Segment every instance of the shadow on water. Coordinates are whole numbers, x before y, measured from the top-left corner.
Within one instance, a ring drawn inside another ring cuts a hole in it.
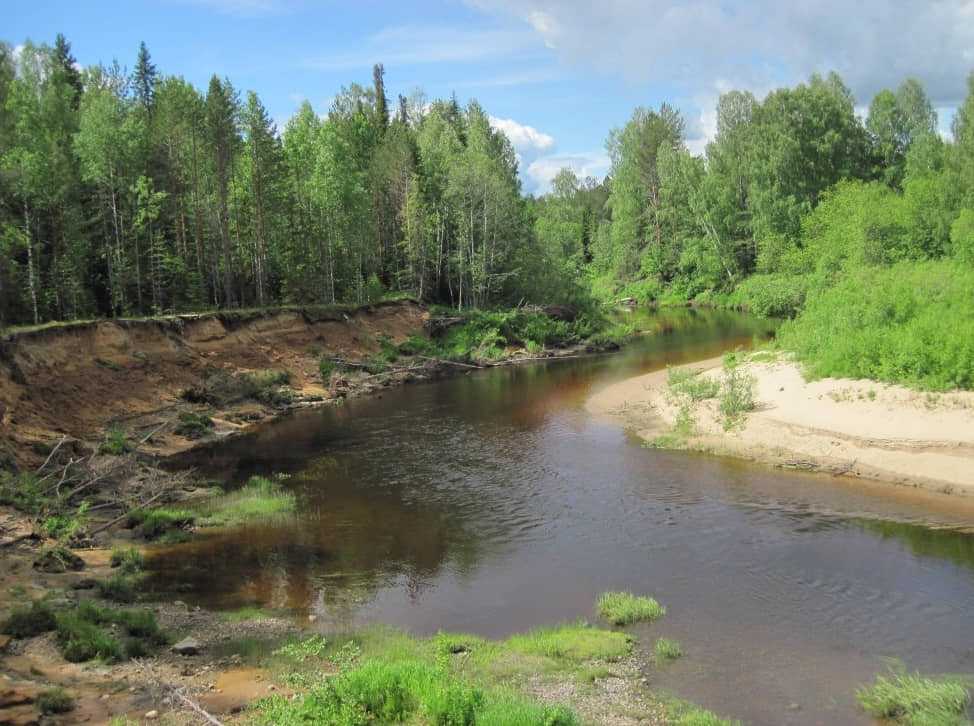
[[[948,529],[974,525],[974,508],[956,499],[813,475],[779,472],[739,461],[643,448],[622,430],[587,416],[582,404],[598,388],[663,366],[711,357],[769,334],[768,325],[740,315],[689,310],[633,314],[636,326],[653,332],[618,354],[483,371],[430,385],[391,389],[379,397],[353,400],[341,407],[304,411],[201,454],[195,464],[213,476],[238,482],[255,473],[286,472],[300,503],[297,514],[160,550],[149,559],[153,587],[205,605],[227,609],[253,603],[315,615],[324,628],[382,621],[425,634],[448,628],[496,636],[566,619],[591,618],[596,595],[607,588],[652,592],[670,608],[666,618],[639,633],[648,645],[661,635],[682,640],[688,656],[650,675],[653,684],[750,723],[864,723],[853,699],[854,688],[883,668],[883,657],[900,656],[912,667],[941,672],[974,670],[974,654],[962,634],[974,634],[974,582],[971,535]]]

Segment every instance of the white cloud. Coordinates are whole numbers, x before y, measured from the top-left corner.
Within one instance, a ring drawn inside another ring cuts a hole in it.
[[[554,148],[555,142],[553,137],[536,129],[531,126],[522,124],[512,119],[507,119],[490,116],[489,120],[492,127],[501,131],[506,135],[517,153],[523,156],[527,154],[536,154],[548,151]]]
[[[525,172],[528,190],[541,194],[547,193],[554,178],[563,168],[571,168],[580,179],[590,176],[598,178],[604,177],[608,173],[610,166],[610,159],[604,151],[545,156],[537,159],[528,166]]]
[[[289,0],[180,0],[184,2],[203,6],[224,14],[247,17],[261,16],[278,12],[288,9],[293,3]]]
[[[366,39],[358,51],[313,58],[305,62],[305,66],[313,69],[331,71],[357,69],[381,62],[388,66],[399,66],[440,63],[467,63],[499,58],[508,60],[523,56],[538,46],[538,40],[526,29],[475,29],[437,25],[406,25],[386,28]]]
[[[751,89],[795,83],[814,72],[839,71],[859,99],[866,103],[880,88],[897,86],[907,75],[921,79],[936,105],[955,106],[965,93],[964,79],[971,67],[970,55],[974,46],[974,0],[863,0],[851,5],[845,0],[819,0],[815,2],[782,2],[778,0],[751,0],[733,3],[721,0],[599,0],[466,0],[480,9],[517,17],[565,61],[643,82],[666,83],[691,96],[713,86],[714,77],[726,79],[733,87]]]
[[[508,73],[486,78],[460,81],[449,84],[452,88],[480,88],[507,87],[543,83],[559,79],[561,75],[553,69],[534,69],[521,72]]]

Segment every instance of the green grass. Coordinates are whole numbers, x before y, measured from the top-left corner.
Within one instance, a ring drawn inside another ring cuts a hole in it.
[[[113,426],[106,431],[103,441],[99,448],[99,453],[115,456],[119,456],[129,452],[132,448],[125,432],[121,428]]]
[[[514,652],[563,660],[575,663],[592,660],[617,660],[629,654],[632,648],[632,640],[627,634],[595,628],[582,624],[568,624],[547,628],[540,628],[524,634],[513,636],[506,641],[506,647]]]
[[[15,608],[0,626],[0,631],[16,638],[29,638],[53,630],[57,625],[55,611],[44,601],[33,601],[30,606]]]
[[[654,651],[658,662],[663,662],[680,658],[684,654],[680,645],[677,641],[664,638],[659,638],[654,645]]]
[[[60,612],[57,616],[57,640],[66,659],[75,663],[96,658],[110,662],[119,661],[126,657],[142,657],[150,654],[158,647],[168,643],[168,637],[160,628],[153,612],[145,609],[118,609],[83,600],[75,609]]]
[[[142,579],[142,574],[131,574],[124,572],[117,572],[107,579],[98,581],[97,589],[100,596],[111,601],[119,603],[133,603],[139,594],[138,587]]]
[[[118,568],[123,574],[134,574],[140,572],[144,569],[144,557],[141,551],[135,547],[123,547],[117,546],[112,548],[110,559],[110,564],[112,568]]]
[[[128,515],[128,523],[132,526],[141,526],[143,536],[147,539],[155,539],[172,530],[181,530],[194,524],[197,518],[197,513],[187,509],[161,507],[149,510],[135,510]]]
[[[199,523],[204,526],[233,526],[250,520],[266,518],[292,512],[296,506],[296,497],[291,493],[286,491],[277,483],[264,477],[254,476],[241,488],[215,498],[200,507]]]
[[[708,376],[701,375],[702,371],[688,368],[671,368],[667,369],[667,384],[670,391],[677,396],[684,396],[695,402],[708,399],[716,398],[720,391],[720,382]]]
[[[897,723],[919,726],[952,726],[967,723],[963,715],[971,699],[967,684],[956,678],[933,679],[916,674],[892,671],[887,675],[879,675],[871,686],[859,688],[855,694],[860,704],[870,715]]]
[[[183,412],[179,414],[177,426],[174,429],[174,433],[189,439],[198,439],[207,435],[214,427],[214,422],[208,415],[194,412]]]
[[[781,326],[778,339],[782,348],[794,350],[812,377],[831,376],[892,382],[927,390],[974,389],[974,268],[949,260],[905,262],[886,267],[870,267],[850,272],[831,287],[823,287],[810,294],[804,310],[797,318]]]
[[[71,662],[81,662],[97,658],[107,662],[117,662],[123,658],[124,651],[118,640],[97,624],[74,612],[59,613],[57,620],[57,640],[64,658]]]
[[[694,705],[680,702],[682,703],[671,703],[668,707],[669,724],[673,726],[741,726],[740,721],[725,719],[710,711]]]
[[[723,428],[728,431],[743,424],[747,413],[755,409],[755,390],[756,380],[753,375],[745,372],[740,368],[736,357],[732,355],[725,356],[723,377],[720,385],[719,404],[719,410],[723,418]]]
[[[60,687],[56,687],[41,691],[36,698],[35,705],[41,713],[46,715],[67,713],[74,709],[75,705],[75,699],[64,689]]]
[[[638,596],[628,592],[607,592],[600,595],[597,604],[597,610],[600,615],[612,624],[620,626],[627,625],[642,621],[653,621],[665,615],[666,609],[652,597]]]

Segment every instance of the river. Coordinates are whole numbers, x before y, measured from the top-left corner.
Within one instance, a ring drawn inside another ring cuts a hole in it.
[[[717,457],[650,449],[612,423],[595,420],[583,409],[586,398],[605,385],[670,364],[708,358],[768,334],[768,324],[731,313],[677,310],[631,315],[648,334],[618,354],[487,370],[428,385],[407,386],[337,406],[300,412],[207,452],[198,463],[214,476],[240,482],[253,473],[285,473],[300,502],[297,516],[213,534],[150,556],[153,586],[189,602],[222,609],[254,604],[317,616],[314,628],[345,628],[380,621],[421,633],[458,629],[496,637],[561,620],[593,619],[593,602],[603,590],[625,589],[653,595],[669,608],[663,620],[634,629],[644,646],[663,636],[680,640],[686,656],[660,670],[647,665],[649,684],[745,722],[763,724],[870,723],[855,706],[854,689],[887,667],[887,657],[928,672],[974,672],[974,534],[974,506],[965,500],[882,485],[789,472]]]

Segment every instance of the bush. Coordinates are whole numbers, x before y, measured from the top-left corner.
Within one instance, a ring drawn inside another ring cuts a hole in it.
[[[112,426],[106,433],[103,441],[99,448],[99,453],[115,456],[119,456],[131,451],[131,446],[125,433],[121,428]]]
[[[56,629],[57,623],[54,611],[44,601],[33,601],[29,607],[15,608],[0,627],[0,631],[19,639],[31,637]]]
[[[61,714],[69,712],[75,708],[75,700],[67,691],[59,687],[54,687],[40,692],[35,700],[35,704],[42,714],[48,715],[53,714]]]
[[[191,412],[183,412],[179,414],[178,423],[174,430],[177,435],[183,436],[189,439],[198,439],[208,434],[214,427],[214,422],[208,415]]]
[[[637,596],[628,592],[605,592],[598,598],[597,609],[599,614],[614,625],[627,625],[642,621],[651,621],[663,616],[666,611],[653,597]]]
[[[113,547],[110,560],[111,567],[118,568],[125,574],[134,574],[142,571],[144,567],[144,557],[141,551],[134,547]]]
[[[728,298],[729,305],[763,317],[791,318],[798,314],[804,303],[809,285],[809,277],[802,275],[777,274],[758,274],[747,278],[738,285]]]
[[[755,406],[755,390],[756,378],[740,369],[734,359],[725,359],[724,374],[720,389],[719,410],[723,417],[723,426],[725,430],[729,430],[743,423],[745,413],[753,410]]]
[[[899,673],[894,671],[887,676],[879,675],[872,686],[858,689],[856,695],[861,705],[870,715],[903,724],[949,726],[967,723],[963,717],[970,698],[969,691],[963,683],[955,679],[933,679],[914,674]]]
[[[64,657],[71,662],[81,662],[97,658],[110,662],[118,661],[122,658],[123,652],[120,643],[96,624],[83,617],[78,613],[67,612],[57,615],[57,639]]]
[[[97,585],[98,592],[103,598],[120,603],[130,603],[135,601],[137,594],[137,587],[141,579],[139,575],[134,575],[121,573],[117,573],[106,580],[99,581]]]
[[[667,381],[669,390],[676,395],[686,397],[695,402],[716,397],[720,390],[720,382],[708,376],[701,376],[702,371],[688,368],[667,368]]]
[[[949,260],[918,263],[905,263],[886,268],[868,268],[855,271],[830,288],[822,289],[810,294],[802,315],[780,327],[778,338],[781,347],[795,351],[810,375],[873,379],[931,390],[974,389],[974,269]]]

